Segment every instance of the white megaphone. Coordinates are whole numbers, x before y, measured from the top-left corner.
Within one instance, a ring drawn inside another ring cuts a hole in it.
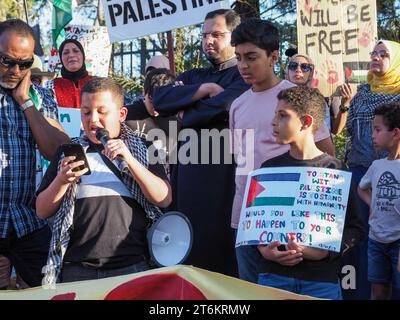
[[[191,224],[188,218],[183,213],[176,211],[171,211],[162,215],[150,228],[147,233],[148,244],[151,258],[158,266],[170,266],[182,263],[186,259],[190,252],[193,240],[193,233]]]

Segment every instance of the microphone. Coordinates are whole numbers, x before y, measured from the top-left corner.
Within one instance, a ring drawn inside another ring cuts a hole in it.
[[[99,128],[96,132],[96,139],[100,140],[102,144],[104,147],[110,139],[108,130],[103,128]],[[122,172],[126,172],[129,170],[126,161],[125,161],[119,156],[117,156],[113,161],[112,159],[113,164]]]

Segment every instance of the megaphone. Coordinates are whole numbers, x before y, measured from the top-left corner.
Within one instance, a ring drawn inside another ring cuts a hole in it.
[[[188,218],[183,213],[176,211],[171,211],[162,215],[150,228],[147,233],[148,242],[150,255],[153,261],[160,267],[176,265],[182,263],[186,259],[190,252],[193,240],[193,235],[192,226]]]

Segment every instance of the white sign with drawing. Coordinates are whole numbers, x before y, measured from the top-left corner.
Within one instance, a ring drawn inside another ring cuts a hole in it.
[[[266,244],[278,241],[284,244],[290,239],[294,239],[301,245],[325,249],[336,252],[340,250],[351,180],[351,172],[323,168],[305,167],[275,167],[255,170],[249,174],[241,213],[236,242],[236,246]]]

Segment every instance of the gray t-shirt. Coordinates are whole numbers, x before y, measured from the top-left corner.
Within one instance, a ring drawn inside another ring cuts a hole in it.
[[[385,158],[373,162],[359,184],[360,188],[364,189],[371,188],[372,192],[371,212],[369,220],[370,229],[369,233],[369,237],[374,240],[383,243],[389,243],[400,239],[400,160],[389,160]]]

